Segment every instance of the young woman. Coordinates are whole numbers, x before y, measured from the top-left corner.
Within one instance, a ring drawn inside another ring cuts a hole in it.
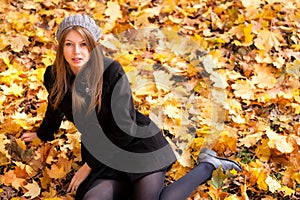
[[[58,41],[58,48],[54,64],[46,69],[44,76],[44,84],[49,93],[47,111],[38,132],[25,132],[21,138],[27,143],[37,137],[44,141],[54,140],[54,132],[58,130],[64,116],[69,120],[73,122],[82,135],[82,158],[84,163],[74,176],[69,184],[68,191],[76,191],[76,199],[87,199],[110,200],[116,199],[147,200],[184,200],[191,194],[196,187],[210,179],[213,171],[220,166],[225,170],[235,168],[238,172],[242,170],[239,164],[229,159],[217,157],[214,151],[207,149],[202,149],[199,156],[198,165],[181,179],[164,188],[164,182],[166,171],[176,159],[169,144],[160,131],[149,118],[134,109],[129,83],[121,66],[118,62],[104,57],[97,43],[100,37],[100,31],[94,20],[86,15],[77,14],[65,18],[59,26],[56,37]]]

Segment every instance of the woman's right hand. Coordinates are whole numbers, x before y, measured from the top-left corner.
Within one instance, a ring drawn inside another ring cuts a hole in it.
[[[35,139],[38,138],[37,135],[37,133],[35,132],[25,132],[21,137],[21,139],[25,142],[31,142]]]

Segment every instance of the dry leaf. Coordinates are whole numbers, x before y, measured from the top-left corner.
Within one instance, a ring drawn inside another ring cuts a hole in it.
[[[261,30],[260,32],[259,30],[258,37],[254,40],[255,44],[255,45],[258,49],[263,50],[267,52],[271,50],[273,47],[277,50],[279,50],[279,47],[283,45],[284,40],[280,32],[278,31],[270,32],[272,31],[265,30]]]
[[[64,178],[66,176],[67,172],[66,170],[65,172],[64,166],[59,167],[58,165],[54,164],[53,165],[52,163],[51,168],[52,169],[46,168],[47,174],[48,174],[50,178],[59,179]]]
[[[32,199],[40,195],[41,189],[37,182],[33,180],[32,183],[29,183],[23,187],[28,190],[24,195],[26,197],[31,197],[31,199]]]

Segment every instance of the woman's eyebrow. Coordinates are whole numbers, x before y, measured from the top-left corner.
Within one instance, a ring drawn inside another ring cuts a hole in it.
[[[69,39],[67,39],[64,41],[75,42]],[[85,40],[81,40],[83,41],[79,41],[79,43],[87,41]]]

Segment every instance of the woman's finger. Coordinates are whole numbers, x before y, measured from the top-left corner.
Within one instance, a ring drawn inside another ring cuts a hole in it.
[[[67,190],[67,192],[71,192],[74,184],[74,176],[71,181]]]

